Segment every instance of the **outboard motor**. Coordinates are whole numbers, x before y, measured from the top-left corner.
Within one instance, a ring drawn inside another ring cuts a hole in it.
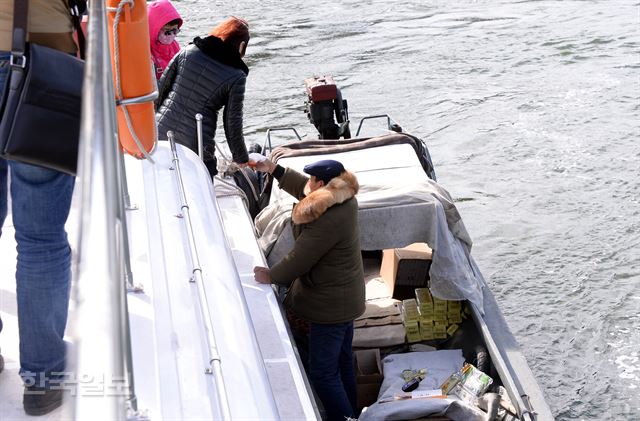
[[[318,130],[320,139],[338,139],[342,137],[346,139],[351,138],[349,125],[347,101],[343,99],[340,90],[331,76],[306,78],[304,82],[308,98],[305,111],[310,121]]]

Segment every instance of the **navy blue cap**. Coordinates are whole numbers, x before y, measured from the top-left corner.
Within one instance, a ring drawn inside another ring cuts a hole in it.
[[[344,166],[340,162],[333,160],[322,160],[311,164],[306,165],[304,168],[304,172],[317,178],[321,180],[326,184],[333,178],[339,175],[345,171]]]

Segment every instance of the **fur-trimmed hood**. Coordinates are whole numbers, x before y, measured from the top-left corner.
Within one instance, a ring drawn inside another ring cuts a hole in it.
[[[313,221],[319,218],[329,208],[337,204],[340,204],[350,199],[356,195],[359,189],[359,184],[356,177],[352,172],[344,171],[343,173],[335,177],[325,186],[313,192],[309,193],[293,208],[292,219],[295,224],[305,224]],[[308,188],[308,183],[305,189],[305,194]]]

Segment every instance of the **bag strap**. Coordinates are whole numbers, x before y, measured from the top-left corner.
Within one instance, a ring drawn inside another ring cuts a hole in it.
[[[10,65],[22,68],[26,67],[25,51],[28,16],[28,6],[29,0],[14,0],[13,34],[12,41],[12,53],[10,59]],[[80,55],[81,59],[85,59],[85,38],[80,23],[80,18],[82,11],[86,10],[86,3],[82,3],[78,0],[69,0],[69,9],[72,19],[73,25],[77,32]]]
[[[77,33],[78,45],[80,53],[80,58],[84,60],[85,58],[85,44],[86,46],[85,37],[81,25],[81,17],[82,13],[86,10],[86,2],[79,0],[69,0],[68,2],[70,13],[72,19],[73,25]]]
[[[28,8],[28,0],[14,0],[13,32],[12,37],[12,47],[10,59],[10,64],[12,67],[25,68],[26,64],[25,49],[27,30]]]

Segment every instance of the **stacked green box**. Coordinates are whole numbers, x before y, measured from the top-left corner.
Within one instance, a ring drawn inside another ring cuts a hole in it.
[[[430,320],[425,320],[421,319],[419,323],[420,332],[421,340],[431,340],[435,339],[434,332],[434,326],[432,321]]]
[[[414,342],[418,342],[422,340],[420,330],[419,323],[416,321],[405,321],[404,323],[405,331],[407,339],[407,342],[411,343]]]
[[[433,302],[432,297],[428,288],[416,288],[415,291],[416,296],[416,300],[421,318],[425,319],[429,319],[433,320]]]
[[[446,339],[447,337],[447,326],[446,322],[437,322],[437,320],[434,324],[434,337],[437,339]]]
[[[461,311],[462,310],[460,301],[447,301],[447,319],[449,324],[457,324],[462,322],[462,318]]]
[[[465,312],[468,309],[462,307],[462,301],[452,301],[442,300],[432,296],[428,288],[415,288],[415,299],[403,300],[403,312],[405,319],[413,323],[415,319],[414,305],[417,312],[417,318],[420,340],[445,339],[455,333],[466,316]],[[414,333],[415,327],[412,323],[408,329],[405,323],[405,328],[407,331],[407,340],[414,343],[417,336]],[[412,340],[409,339],[410,333],[411,330]]]
[[[402,305],[403,321],[413,321],[418,322],[420,314],[419,313],[416,299],[407,299],[402,301]]]
[[[442,323],[446,324],[447,320],[447,301],[443,300],[433,297],[434,317],[434,321],[438,323]]]
[[[421,339],[419,324],[419,314],[418,307],[416,299],[407,299],[402,301],[402,308],[403,322],[407,339],[407,342],[419,342]]]

